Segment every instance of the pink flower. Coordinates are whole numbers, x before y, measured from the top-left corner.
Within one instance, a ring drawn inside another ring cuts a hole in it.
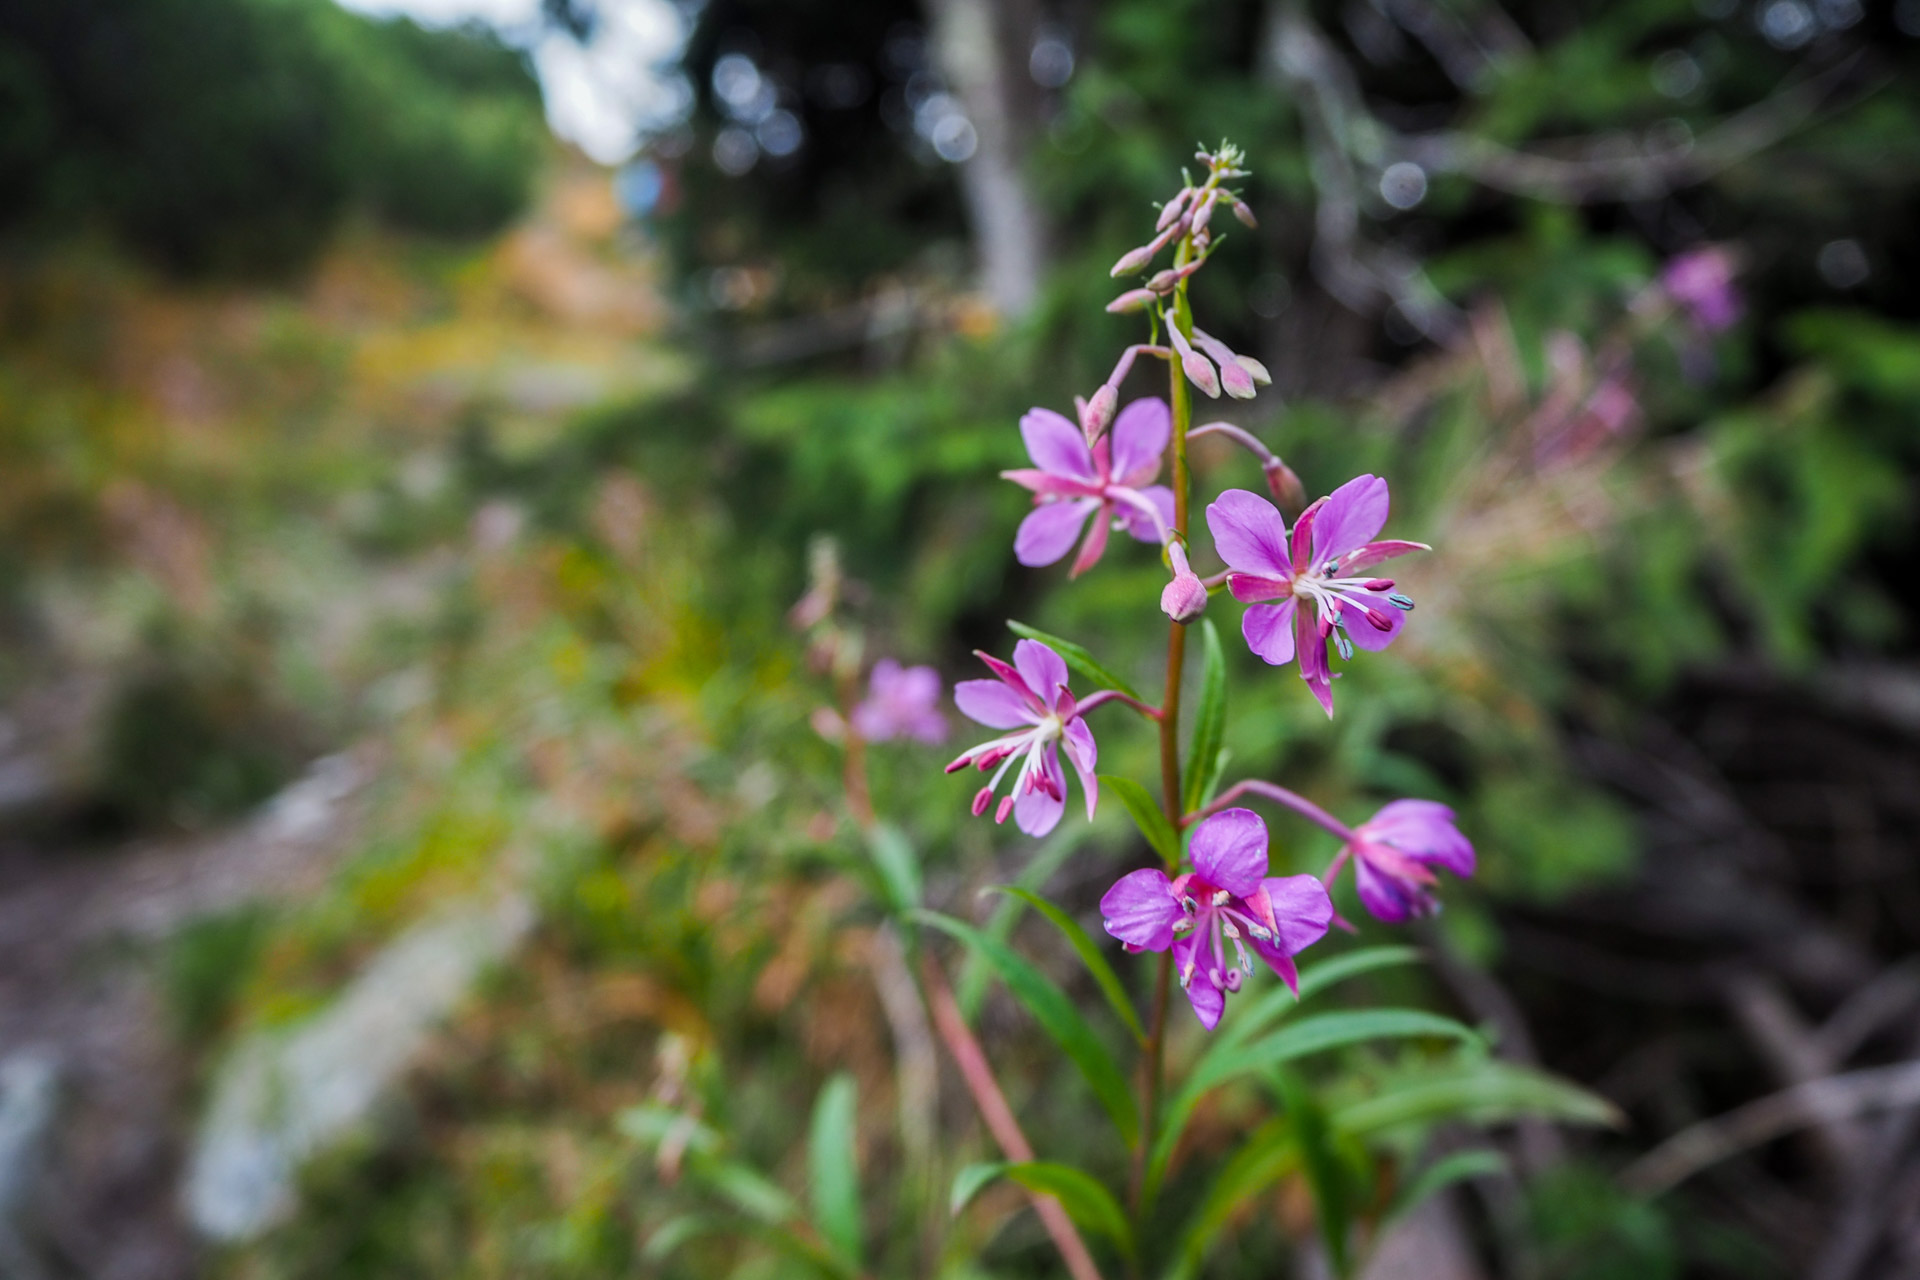
[[[1168,544],[1167,550],[1174,576],[1163,590],[1160,607],[1173,621],[1184,624],[1198,617],[1204,612],[1208,599],[1207,587],[1192,571],[1183,544],[1176,539]]]
[[[1110,433],[1089,447],[1080,429],[1059,414],[1038,407],[1028,412],[1019,424],[1034,468],[1005,471],[1002,476],[1034,492],[1036,505],[1016,532],[1015,553],[1021,564],[1039,567],[1064,557],[1090,516],[1094,518],[1071,571],[1076,576],[1099,561],[1115,518],[1138,540],[1162,543],[1173,520],[1173,495],[1165,485],[1154,485],[1171,432],[1171,414],[1165,402],[1153,397],[1134,401],[1118,414]]]
[[[1737,322],[1743,309],[1740,296],[1733,283],[1736,273],[1733,255],[1723,247],[1711,246],[1684,253],[1670,260],[1661,272],[1660,283],[1671,298],[1684,309],[1695,326],[1709,335],[1722,332]]]
[[[1359,572],[1405,552],[1431,549],[1422,544],[1397,540],[1373,541],[1389,514],[1388,486],[1382,478],[1363,474],[1307,508],[1288,535],[1283,517],[1272,503],[1246,490],[1227,490],[1205,513],[1218,551],[1229,567],[1227,586],[1235,598],[1250,605],[1243,617],[1243,634],[1253,652],[1271,665],[1283,665],[1298,656],[1302,677],[1330,717],[1333,709],[1326,644],[1330,637],[1343,658],[1350,659],[1354,648],[1381,651],[1398,635],[1412,600],[1393,591],[1394,581]]]
[[[1221,1018],[1227,994],[1239,990],[1252,969],[1249,947],[1297,994],[1298,976],[1292,957],[1326,934],[1334,910],[1324,885],[1314,876],[1268,877],[1268,832],[1260,816],[1245,808],[1229,808],[1201,822],[1190,839],[1193,870],[1170,880],[1160,869],[1136,870],[1115,883],[1100,902],[1105,929],[1133,951],[1171,949],[1180,981],[1201,1024],[1211,1031]],[[1225,951],[1230,942],[1235,954],[1230,962]]]
[[[852,726],[865,740],[878,742],[903,737],[931,744],[942,742],[947,734],[945,719],[936,708],[943,688],[937,674],[931,666],[904,668],[890,657],[877,660],[871,673],[869,694],[851,713]]]
[[[1390,802],[1355,830],[1341,857],[1351,854],[1354,860],[1357,892],[1368,911],[1384,923],[1402,923],[1411,916],[1432,915],[1439,908],[1432,892],[1437,881],[1433,868],[1441,868],[1469,878],[1477,868],[1474,847],[1456,827],[1452,809],[1432,801],[1405,799]]]
[[[1011,811],[1020,830],[1035,837],[1047,835],[1057,824],[1065,808],[1065,777],[1058,760],[1057,746],[1064,745],[1080,779],[1090,820],[1097,806],[1096,743],[1069,689],[1067,665],[1051,647],[1029,639],[1015,645],[1013,666],[976,650],[998,679],[962,681],[954,689],[955,704],[967,717],[992,728],[1014,731],[970,749],[946,767],[949,774],[971,765],[983,771],[997,764],[999,768],[974,798],[972,810],[976,816],[985,812],[1003,776],[1018,762],[1018,771],[1009,794],[1000,799],[994,821],[1003,823]]]

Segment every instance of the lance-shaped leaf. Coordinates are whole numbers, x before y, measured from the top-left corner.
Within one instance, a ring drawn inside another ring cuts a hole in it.
[[[1190,1280],[1198,1274],[1213,1243],[1248,1201],[1261,1194],[1299,1166],[1299,1151],[1289,1139],[1287,1118],[1279,1115],[1261,1124],[1223,1165],[1181,1232],[1174,1261],[1166,1280]]]
[[[1180,839],[1166,816],[1144,787],[1132,779],[1119,776],[1102,774],[1098,780],[1120,799],[1142,834],[1169,866],[1176,864],[1180,856]]]
[[[1077,1067],[1111,1117],[1128,1147],[1138,1140],[1139,1116],[1125,1077],[1104,1046],[1059,987],[1005,943],[953,918],[923,910],[913,913],[915,919],[951,934],[981,955],[1006,984],[1008,988]]]
[[[1010,619],[1007,624],[1011,631],[1022,638],[1036,640],[1053,648],[1072,670],[1089,680],[1098,688],[1112,688],[1137,700],[1144,701],[1130,685],[1110,669],[1099,662],[1083,646]]]
[[[1057,906],[1034,891],[1018,886],[999,886],[990,890],[1018,898],[1038,911],[1058,929],[1072,947],[1116,1013],[1138,1042],[1145,1044],[1146,1034],[1128,994],[1099,946],[1078,923]]]
[[[843,1071],[832,1077],[818,1095],[812,1117],[808,1147],[809,1186],[815,1222],[824,1240],[858,1268],[862,1252],[861,1204],[856,1151],[857,1090],[853,1078]]]
[[[1325,1110],[1292,1072],[1280,1072],[1279,1083],[1286,1114],[1290,1117],[1293,1140],[1300,1157],[1300,1168],[1307,1181],[1331,1270],[1337,1278],[1351,1275],[1350,1250],[1354,1203],[1357,1198],[1354,1171],[1337,1148],[1337,1138]]]
[[[1397,1079],[1370,1098],[1349,1104],[1334,1112],[1333,1122],[1340,1131],[1355,1136],[1368,1136],[1394,1129],[1452,1120],[1483,1125],[1530,1116],[1589,1127],[1619,1127],[1624,1120],[1617,1108],[1604,1098],[1544,1072],[1493,1059],[1475,1056],[1443,1067]]]
[[[968,1165],[955,1178],[950,1198],[950,1209],[957,1216],[986,1185],[1001,1176],[1031,1191],[1056,1198],[1077,1227],[1109,1237],[1129,1259],[1134,1256],[1136,1246],[1130,1221],[1110,1191],[1096,1179],[1078,1168],[1053,1162],[1037,1161]]]
[[[1211,619],[1203,619],[1200,625],[1202,644],[1201,687],[1193,734],[1186,763],[1184,806],[1188,813],[1200,808],[1222,744],[1226,718],[1226,672],[1222,643]]]
[[[805,1236],[790,1228],[742,1221],[736,1217],[710,1214],[689,1214],[670,1219],[649,1238],[642,1251],[642,1260],[655,1263],[662,1262],[684,1245],[699,1238],[714,1236],[733,1238],[746,1237],[758,1240],[800,1265],[806,1273],[828,1280],[854,1280],[859,1272],[829,1254]]]
[[[1343,981],[1375,970],[1417,963],[1423,956],[1418,947],[1391,945],[1357,949],[1302,967],[1297,998],[1283,986],[1276,986],[1231,1012],[1208,1046],[1201,1060],[1224,1054],[1241,1045],[1315,995]]]
[[[1385,1009],[1332,1012],[1305,1017],[1244,1046],[1202,1057],[1167,1107],[1164,1123],[1149,1158],[1146,1185],[1150,1196],[1158,1190],[1185,1124],[1208,1091],[1232,1080],[1272,1069],[1308,1055],[1378,1039],[1444,1037],[1472,1044],[1480,1043],[1477,1033],[1457,1021],[1419,1010]]]
[[[875,825],[868,837],[868,848],[889,906],[897,912],[909,911],[920,905],[921,889],[920,869],[914,850],[902,831],[890,824],[882,822]]]
[[[1424,1169],[1399,1191],[1383,1219],[1379,1231],[1382,1236],[1392,1225],[1407,1216],[1434,1195],[1459,1182],[1505,1173],[1509,1169],[1506,1159],[1496,1151],[1482,1149],[1457,1152],[1443,1158]]]

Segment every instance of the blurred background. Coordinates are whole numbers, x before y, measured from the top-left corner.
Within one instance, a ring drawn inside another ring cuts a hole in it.
[[[954,1223],[933,1257],[890,1169],[913,1153],[903,1094],[922,1087],[978,1149],[956,1086],[921,1082],[840,802],[840,752],[809,723],[837,694],[786,614],[826,574],[866,652],[972,677],[971,648],[1006,649],[1008,617],[1074,637],[1132,676],[1155,668],[1159,561],[1129,544],[1077,583],[1012,561],[1019,413],[1091,392],[1138,325],[1100,309],[1198,140],[1245,147],[1258,230],[1234,228],[1195,293],[1203,324],[1274,371],[1258,400],[1205,406],[1261,435],[1320,493],[1367,469],[1391,481],[1394,533],[1438,548],[1408,573],[1420,610],[1399,646],[1349,668],[1330,724],[1297,681],[1231,646],[1233,769],[1284,779],[1351,819],[1402,793],[1454,803],[1483,868],[1420,938],[1435,957],[1413,996],[1496,1031],[1501,1054],[1577,1079],[1624,1110],[1621,1131],[1505,1133],[1516,1171],[1439,1202],[1410,1275],[1434,1277],[1920,1277],[1920,527],[1920,1],[1896,0],[392,0],[0,1],[0,1274],[8,1277],[789,1275],[747,1239],[647,1252],[694,1191],[618,1121],[636,1103],[694,1101],[769,1178],[802,1185],[804,1106],[830,1070],[855,1074],[879,1274],[1039,1277],[1055,1263],[1016,1197]],[[973,821],[937,746],[875,746],[875,805],[915,839],[929,902],[984,920],[976,890],[1020,876],[1083,915],[1143,848],[1115,806],[1041,845]],[[973,974],[983,1031],[1033,1126],[1071,1114],[1054,1053]],[[1207,1275],[1316,1275],[1298,1190],[1285,1183]],[[1155,747],[1143,728],[1103,731],[1103,766],[1145,774]],[[1281,821],[1276,863],[1318,871],[1329,838]],[[1706,1154],[1681,1173],[1634,1162],[1703,1122]],[[1256,481],[1241,455],[1200,450],[1200,492]],[[1709,1123],[1773,1097],[1780,1123],[1751,1132]],[[1022,947],[1070,971],[1057,938],[1019,926]]]

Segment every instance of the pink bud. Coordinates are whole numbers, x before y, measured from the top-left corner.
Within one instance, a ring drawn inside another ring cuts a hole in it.
[[[1219,367],[1220,379],[1226,393],[1233,398],[1250,399],[1256,395],[1256,390],[1252,376],[1237,360],[1222,361]]]
[[[1107,304],[1105,310],[1112,314],[1125,314],[1141,311],[1156,299],[1156,291],[1151,286],[1127,291]]]
[[[1179,193],[1163,207],[1156,223],[1156,231],[1163,230],[1180,215],[1192,193],[1191,187],[1183,187]]]
[[[1150,262],[1156,250],[1151,246],[1140,246],[1129,251],[1120,258],[1110,270],[1110,276],[1114,278],[1139,272]]]
[[[1263,363],[1249,356],[1243,355],[1237,355],[1233,358],[1242,368],[1246,370],[1256,384],[1261,386],[1270,385],[1271,377],[1269,372]]]
[[[1221,393],[1220,383],[1213,365],[1197,353],[1190,350],[1181,357],[1182,368],[1190,382],[1210,398],[1218,398]]]
[[[1233,212],[1236,219],[1249,229],[1257,229],[1258,223],[1251,209],[1242,201],[1236,198],[1233,203]]]
[[[1190,569],[1184,547],[1176,541],[1169,545],[1168,554],[1174,570],[1174,577],[1164,589],[1161,598],[1161,608],[1173,621],[1184,624],[1200,616],[1209,601],[1205,585]]]
[[[1096,391],[1088,403],[1082,419],[1083,432],[1089,444],[1098,441],[1112,423],[1117,410],[1118,390],[1112,383],[1103,383]]]
[[[1219,199],[1219,192],[1210,192],[1194,211],[1189,233],[1197,236],[1207,228],[1212,213]]]
[[[828,742],[837,743],[845,740],[847,727],[843,718],[832,709],[824,706],[815,709],[811,714],[809,720],[811,726],[817,734]]]
[[[1277,458],[1265,465],[1264,470],[1269,488],[1282,511],[1290,515],[1301,510],[1306,502],[1304,486],[1297,474],[1281,460]]]

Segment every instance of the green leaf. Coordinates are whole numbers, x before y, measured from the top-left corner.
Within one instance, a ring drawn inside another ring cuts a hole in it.
[[[1497,1152],[1483,1149],[1458,1152],[1444,1158],[1427,1167],[1398,1193],[1384,1218],[1379,1233],[1382,1237],[1389,1226],[1412,1212],[1433,1195],[1456,1183],[1480,1177],[1505,1173],[1509,1167],[1506,1159]]]
[[[1344,1133],[1361,1137],[1400,1127],[1447,1121],[1487,1124],[1524,1117],[1537,1117],[1591,1127],[1619,1127],[1624,1119],[1612,1102],[1545,1072],[1485,1058],[1396,1081],[1374,1096],[1336,1110],[1333,1123]]]
[[[1167,1280],[1188,1280],[1197,1275],[1213,1242],[1246,1202],[1262,1193],[1299,1165],[1298,1151],[1289,1140],[1286,1117],[1272,1117],[1255,1130],[1222,1167],[1181,1233],[1175,1262]]]
[[[1148,842],[1170,866],[1178,862],[1180,855],[1180,841],[1169,820],[1144,787],[1132,779],[1114,775],[1100,774],[1099,782],[1119,798]]]
[[[697,1169],[699,1179],[749,1217],[770,1226],[798,1217],[798,1208],[786,1191],[753,1169],[732,1161],[703,1159]]]
[[[1211,803],[1233,754],[1229,747],[1222,745],[1215,753],[1212,761],[1205,771],[1200,788],[1200,807]]]
[[[1003,942],[953,918],[922,909],[913,913],[915,919],[951,934],[985,958],[1013,994],[1076,1065],[1113,1120],[1128,1147],[1138,1140],[1140,1118],[1123,1073],[1070,1001],[1052,981]]]
[[[1199,628],[1202,640],[1202,668],[1200,696],[1186,766],[1184,806],[1189,813],[1201,807],[1206,789],[1221,748],[1226,718],[1226,676],[1224,655],[1218,632],[1211,619],[1203,619]]]
[[[1010,1164],[1002,1170],[1003,1175],[1029,1190],[1054,1196],[1075,1224],[1087,1230],[1105,1235],[1116,1243],[1127,1257],[1135,1256],[1135,1244],[1129,1219],[1109,1190],[1092,1176],[1077,1168],[1052,1162],[1036,1161]]]
[[[1057,906],[1034,891],[1018,886],[997,886],[990,891],[1010,895],[1026,902],[1056,926],[1073,948],[1119,1017],[1140,1043],[1145,1044],[1146,1034],[1128,994],[1098,945],[1078,923]]]
[[[1055,650],[1071,669],[1101,688],[1111,688],[1143,702],[1144,700],[1130,685],[1098,661],[1082,646],[1010,619],[1007,624],[1010,630],[1020,637],[1037,641]]]
[[[1379,969],[1415,963],[1422,959],[1422,952],[1416,947],[1393,945],[1358,949],[1300,969],[1298,998],[1283,985],[1277,985],[1259,997],[1232,1011],[1202,1057],[1203,1063],[1206,1058],[1224,1054],[1242,1044],[1308,999],[1346,979]]]
[[[707,1236],[750,1237],[759,1240],[804,1266],[810,1273],[831,1280],[853,1280],[857,1272],[827,1255],[813,1242],[788,1228],[741,1221],[725,1215],[698,1214],[680,1216],[670,1220],[651,1236],[642,1250],[643,1261],[660,1263],[688,1242]]]
[[[719,1150],[722,1141],[719,1133],[689,1113],[655,1104],[642,1104],[624,1110],[617,1115],[614,1125],[619,1133],[648,1147],[657,1148],[670,1141],[689,1153],[706,1154]]]
[[[1292,1073],[1282,1073],[1279,1081],[1286,1113],[1292,1119],[1292,1132],[1302,1171],[1308,1184],[1331,1270],[1337,1278],[1351,1275],[1350,1244],[1354,1187],[1350,1171],[1334,1145],[1336,1139],[1326,1112]]]
[[[1063,864],[1095,830],[1091,824],[1066,823],[1048,838],[1016,878],[1015,883],[1022,887],[1036,889],[1047,883]],[[976,1016],[990,979],[989,966],[979,952],[970,952],[955,984],[956,1000],[964,1016],[970,1020]],[[998,903],[984,928],[988,936],[1005,941],[1009,937],[1024,904],[1009,898]]]
[[[897,912],[909,911],[920,905],[922,887],[918,860],[906,836],[895,826],[881,821],[873,828],[868,841],[869,851],[882,882],[890,906]]]
[[[1278,1066],[1305,1056],[1375,1039],[1442,1036],[1478,1045],[1479,1035],[1458,1021],[1418,1010],[1384,1009],[1329,1012],[1304,1018],[1243,1046],[1203,1055],[1167,1107],[1164,1120],[1149,1159],[1146,1183],[1149,1199],[1158,1189],[1185,1125],[1206,1093],[1228,1081]]]
[[[1008,1166],[1006,1162],[972,1163],[962,1168],[955,1176],[949,1199],[950,1214],[957,1217],[987,1185],[1004,1173]]]
[[[834,1075],[820,1091],[813,1113],[808,1145],[809,1182],[815,1222],[823,1238],[858,1268],[862,1251],[861,1203],[856,1152],[857,1095],[855,1081],[843,1071]]]

